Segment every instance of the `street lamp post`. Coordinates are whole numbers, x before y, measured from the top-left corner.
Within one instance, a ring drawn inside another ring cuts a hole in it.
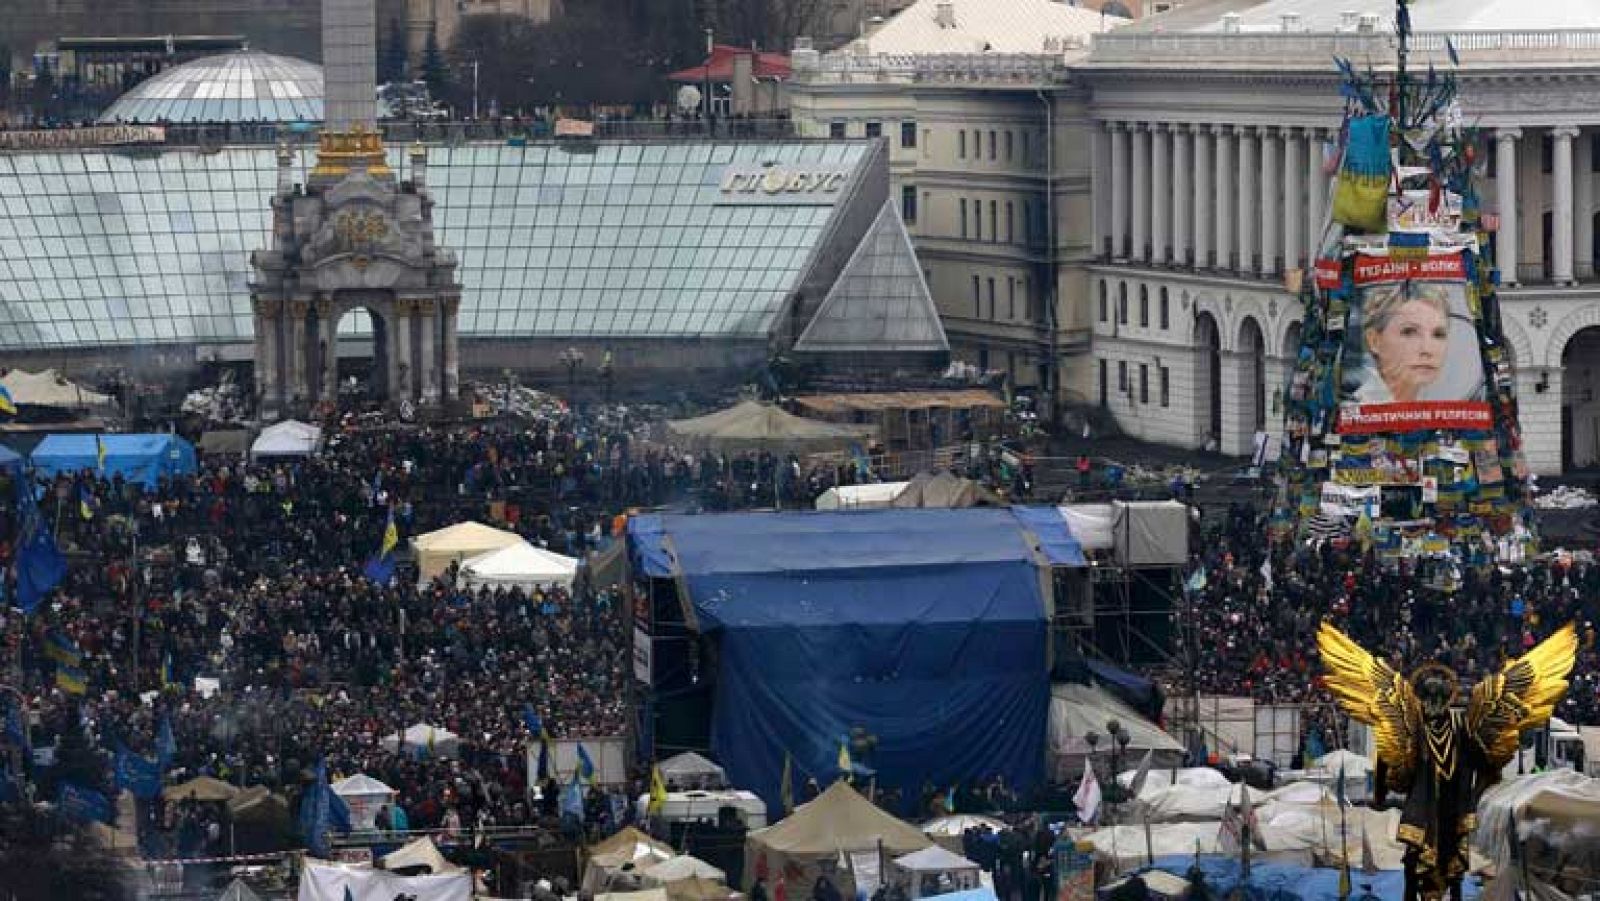
[[[703,98],[706,132],[708,136],[714,134],[712,103],[711,80],[710,74],[714,53],[714,30],[708,26],[705,30],[706,42],[706,59],[703,72]]]

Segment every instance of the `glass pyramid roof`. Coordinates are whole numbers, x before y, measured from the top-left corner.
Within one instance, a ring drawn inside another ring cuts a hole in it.
[[[797,352],[948,352],[948,341],[907,232],[893,203],[886,202],[814,317],[794,347]]]

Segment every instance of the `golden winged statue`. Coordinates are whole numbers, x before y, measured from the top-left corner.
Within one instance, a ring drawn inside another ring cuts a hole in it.
[[[1461,880],[1467,866],[1466,838],[1476,826],[1475,808],[1483,790],[1494,783],[1518,749],[1521,732],[1546,724],[1566,690],[1578,647],[1575,627],[1569,623],[1520,658],[1507,661],[1500,671],[1484,678],[1473,688],[1465,711],[1457,710],[1458,680],[1453,670],[1434,662],[1420,667],[1407,678],[1365,650],[1331,624],[1323,622],[1317,639],[1325,670],[1325,685],[1348,716],[1371,727],[1375,749],[1374,804],[1382,805],[1389,790],[1406,792],[1397,838],[1405,845],[1406,899],[1460,898]]]

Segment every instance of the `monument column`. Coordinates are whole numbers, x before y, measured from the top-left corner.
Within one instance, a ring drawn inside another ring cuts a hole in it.
[[[394,304],[397,342],[395,346],[395,356],[397,361],[398,379],[397,390],[394,397],[396,403],[415,399],[413,371],[411,359],[411,306],[413,302],[409,299],[403,298],[396,300]]]
[[[278,350],[278,334],[281,305],[280,301],[269,299],[256,300],[256,368],[259,406],[276,408],[282,402],[283,388],[277,366]]]
[[[1257,140],[1251,129],[1240,127],[1237,137],[1237,204],[1235,208],[1237,228],[1236,247],[1236,272],[1252,274],[1259,272],[1258,221],[1256,199],[1260,174],[1257,155]]]
[[[323,373],[320,381],[322,385],[321,399],[337,404],[338,396],[338,368],[337,321],[334,317],[334,304],[326,298],[317,300],[316,307],[319,319],[319,336],[321,341]]]
[[[1571,285],[1574,280],[1574,214],[1573,210],[1575,194],[1574,176],[1573,141],[1579,130],[1572,126],[1561,126],[1553,129],[1553,190],[1552,235],[1551,240],[1553,255],[1552,277],[1557,285]]]
[[[1109,123],[1102,123],[1094,129],[1092,151],[1092,175],[1091,186],[1094,239],[1094,255],[1108,257],[1112,233],[1110,219],[1111,183],[1113,179],[1113,167]]]
[[[443,344],[444,376],[443,392],[445,402],[457,401],[459,394],[459,366],[458,317],[460,298],[452,296],[444,299],[442,303],[443,312],[442,325],[444,333]]]
[[[435,325],[438,314],[438,305],[432,298],[420,300],[417,307],[420,323],[419,359],[417,363],[422,401],[426,405],[437,405],[439,398],[439,349],[435,341],[436,333]]]
[[[1521,136],[1521,131],[1513,128],[1497,130],[1496,190],[1499,227],[1496,233],[1496,265],[1500,271],[1502,284],[1509,287],[1518,284],[1518,265],[1517,164],[1516,142]]]
[[[1306,234],[1308,266],[1313,266],[1321,254],[1325,228],[1325,201],[1331,176],[1324,169],[1326,147],[1317,128],[1309,128],[1307,132],[1307,230]]]
[[[306,325],[310,304],[307,300],[296,299],[289,302],[291,341],[290,363],[291,367],[289,404],[297,405],[309,398],[311,381],[307,372],[307,355],[306,351],[307,333]]]
[[[1214,124],[1211,128],[1214,139],[1213,159],[1214,167],[1212,210],[1214,219],[1213,238],[1215,242],[1215,269],[1230,270],[1236,267],[1235,245],[1234,199],[1231,182],[1233,172],[1232,135],[1227,125]]]
[[[1594,131],[1582,131],[1574,145],[1574,167],[1575,189],[1574,212],[1575,235],[1574,240],[1575,261],[1574,278],[1580,281],[1592,279],[1595,273],[1593,248],[1594,242],[1594,210],[1593,177]]]

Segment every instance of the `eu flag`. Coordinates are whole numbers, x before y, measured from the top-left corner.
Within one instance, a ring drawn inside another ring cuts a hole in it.
[[[307,848],[314,856],[327,859],[330,855],[329,833],[333,831],[349,832],[351,828],[349,811],[344,801],[332,791],[328,783],[325,760],[319,759],[315,769],[313,783],[302,796],[299,817],[300,831]]]
[[[137,799],[152,799],[159,795],[161,788],[161,770],[159,762],[150,760],[125,748],[119,748],[115,756],[114,770],[116,787],[120,790],[125,789],[131,792]]]
[[[17,606],[26,615],[31,614],[53,588],[61,582],[66,572],[66,563],[37,506],[29,478],[17,478],[17,504],[21,522],[16,561]]]
[[[113,816],[112,805],[103,793],[64,780],[59,786],[58,797],[58,810],[63,817],[80,822],[94,822],[111,823]]]
[[[577,773],[585,783],[593,782],[595,774],[595,766],[583,744],[579,743],[576,748],[578,759],[578,766]]]

